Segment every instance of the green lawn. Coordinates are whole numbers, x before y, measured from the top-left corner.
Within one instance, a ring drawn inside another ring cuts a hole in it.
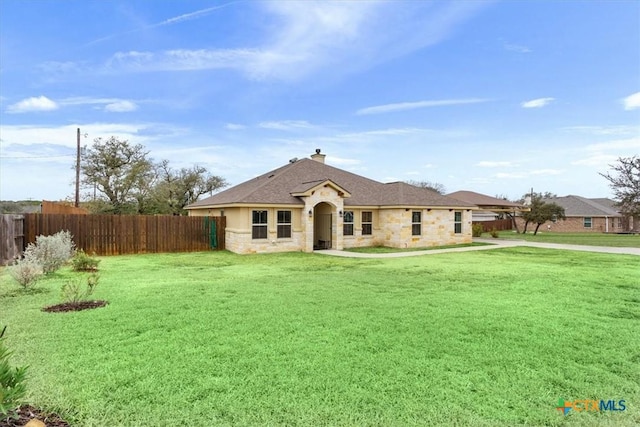
[[[567,233],[545,232],[541,230],[537,235],[533,235],[533,233],[519,234],[514,231],[502,231],[498,234],[500,238],[515,239],[538,242],[585,245],[596,246],[631,247],[640,247],[640,235],[622,234],[588,233]],[[482,238],[490,238],[489,233],[483,233]]]
[[[638,257],[520,247],[508,249],[390,259],[351,259],[301,253],[241,256],[223,252],[107,257],[101,261],[101,281],[94,297],[111,302],[106,308],[73,313],[44,313],[41,307],[59,302],[59,286],[74,273],[65,270],[43,281],[34,292],[21,293],[4,271],[0,273],[0,325],[8,324],[8,344],[14,351],[13,364],[29,364],[29,402],[61,413],[77,426],[278,425],[322,426],[326,425],[371,426],[439,425],[500,426],[528,425],[573,426],[628,426],[640,424],[640,273]],[[627,411],[599,413],[574,412],[565,417],[554,409],[559,399],[625,399]]]
[[[476,242],[465,244],[458,244],[438,246],[427,247],[407,248],[396,248],[381,246],[360,247],[352,248],[347,248],[343,250],[349,252],[366,253],[385,253],[408,252],[418,251],[433,250],[453,248],[459,248],[473,246],[484,246],[489,245],[488,243]]]

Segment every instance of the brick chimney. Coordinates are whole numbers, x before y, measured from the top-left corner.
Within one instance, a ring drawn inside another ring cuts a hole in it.
[[[326,155],[325,154],[321,154],[321,149],[317,148],[319,149],[314,150],[316,151],[315,154],[311,155],[311,159],[312,159],[319,162],[324,164]]]

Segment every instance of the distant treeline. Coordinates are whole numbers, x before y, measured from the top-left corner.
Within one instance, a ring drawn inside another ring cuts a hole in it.
[[[10,214],[29,213],[40,212],[41,201],[37,200],[24,200],[20,201],[0,201],[0,214]]]

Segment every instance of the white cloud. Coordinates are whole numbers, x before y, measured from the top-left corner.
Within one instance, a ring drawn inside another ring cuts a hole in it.
[[[385,113],[398,111],[402,111],[422,108],[443,106],[473,104],[490,101],[488,99],[474,98],[468,98],[466,99],[429,100],[425,101],[395,103],[375,106],[363,108],[356,111],[356,115],[364,115]]]
[[[134,72],[218,69],[224,68],[238,70],[251,79],[299,80],[321,70],[335,74],[352,73],[438,43],[445,39],[488,2],[483,1],[430,3],[424,2],[408,2],[399,7],[393,2],[295,2],[267,1],[252,3],[263,9],[265,22],[271,23],[267,32],[258,38],[264,42],[258,45],[240,47],[235,49],[183,49],[154,52],[118,52],[109,59],[104,68],[105,72]],[[156,25],[165,25],[199,17],[209,12],[211,8],[169,19]]]
[[[228,123],[224,125],[225,129],[234,131],[241,130],[245,129],[247,127],[244,125],[232,123]]]
[[[550,169],[541,169],[537,170],[534,170],[529,172],[530,175],[558,175],[564,173],[564,170]]]
[[[23,113],[41,111],[50,111],[55,110],[59,108],[58,104],[52,100],[44,96],[37,97],[33,97],[27,98],[18,102],[7,107],[7,113]]]
[[[528,53],[532,52],[532,50],[526,46],[522,45],[515,44],[509,43],[504,43],[504,48],[509,51],[521,53]]]
[[[507,178],[512,179],[518,179],[526,177],[526,174],[520,173],[498,173],[494,175],[497,178],[503,179]]]
[[[640,137],[633,138],[623,139],[599,143],[591,144],[587,145],[585,149],[592,151],[614,150],[621,151],[631,151],[636,150],[636,152],[640,152]]]
[[[563,130],[568,131],[572,131],[596,135],[621,135],[640,134],[640,126],[614,125],[608,126],[570,126],[562,128]]]
[[[627,110],[631,110],[640,108],[640,92],[637,92],[623,99],[624,109]]]
[[[332,164],[346,166],[350,166],[357,165],[361,164],[361,161],[357,159],[353,159],[343,158],[331,156],[327,156],[326,161],[327,163]]]
[[[124,100],[106,104],[104,110],[108,112],[129,112],[137,110],[138,106],[133,102]]]
[[[269,121],[258,123],[260,128],[268,129],[289,131],[293,130],[306,129],[310,129],[315,128],[315,126],[306,121],[288,120],[283,121]]]
[[[0,125],[0,133],[2,137],[2,149],[14,146],[47,144],[75,148],[77,143],[77,128],[81,128],[81,133],[88,136],[82,140],[81,145],[91,145],[94,139],[100,137],[106,138],[113,136],[143,144],[152,137],[144,134],[152,130],[158,130],[159,125],[151,123],[144,124],[128,123],[92,123],[92,124],[56,126],[52,127],[37,125]]]
[[[576,160],[571,162],[572,165],[576,165],[585,166],[595,167],[599,169],[605,169],[610,164],[614,163],[618,156],[613,155],[609,155],[601,153],[596,154],[582,159]]]
[[[547,97],[545,98],[540,98],[527,101],[521,103],[522,108],[540,108],[545,106],[552,102],[555,99],[551,97]]]
[[[481,167],[488,167],[490,168],[495,167],[506,167],[513,166],[513,163],[508,161],[481,161],[476,164],[476,166]]]

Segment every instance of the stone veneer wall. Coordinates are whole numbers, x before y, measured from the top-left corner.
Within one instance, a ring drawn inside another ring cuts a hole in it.
[[[384,246],[399,248],[413,248],[468,243],[472,243],[471,224],[472,213],[462,209],[462,232],[456,235],[454,227],[454,210],[444,209],[401,209],[380,209],[381,239]],[[421,236],[412,236],[412,215],[413,211],[421,211]]]

